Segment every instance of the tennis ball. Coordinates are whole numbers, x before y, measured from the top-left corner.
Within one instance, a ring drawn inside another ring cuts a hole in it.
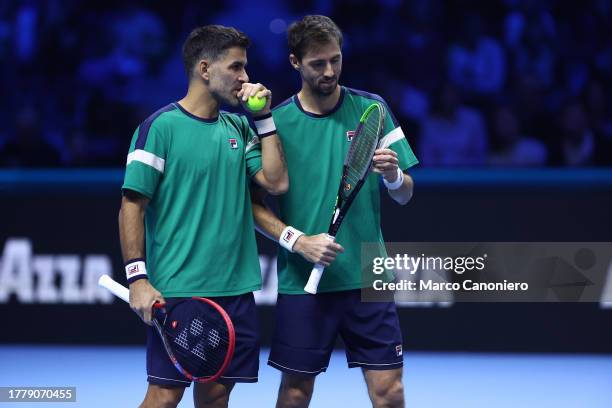
[[[257,112],[261,110],[265,107],[267,101],[266,98],[260,98],[256,96],[250,96],[247,101],[246,103],[246,107],[252,112]]]

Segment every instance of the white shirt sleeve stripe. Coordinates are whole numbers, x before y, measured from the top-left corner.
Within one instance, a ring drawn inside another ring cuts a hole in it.
[[[128,154],[126,166],[130,164],[132,161],[136,161],[141,162],[154,168],[161,173],[164,173],[165,164],[165,160],[149,152],[139,149]]]
[[[247,145],[245,149],[245,153],[247,153],[258,144],[260,143],[259,137],[256,136],[255,135]]]
[[[400,140],[405,137],[405,136],[401,128],[401,127],[398,126],[382,138],[379,143],[379,148],[387,148],[392,144]]]

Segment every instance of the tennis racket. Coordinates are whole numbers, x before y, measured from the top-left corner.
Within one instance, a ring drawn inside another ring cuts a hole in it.
[[[361,117],[347,153],[343,166],[342,176],[337,195],[335,206],[329,228],[327,233],[330,239],[334,239],[341,224],[354,199],[364,183],[370,169],[374,152],[383,134],[385,113],[383,105],[375,103],[367,108]],[[306,293],[316,294],[318,286],[324,270],[324,266],[316,263],[304,288]]]
[[[168,308],[158,303],[154,305],[154,315],[152,322],[160,336],[167,354],[177,370],[190,380],[197,382],[204,383],[215,381],[220,377],[228,366],[233,356],[235,345],[235,331],[230,318],[223,308],[208,298],[195,297],[174,303]],[[99,285],[107,289],[116,296],[129,303],[129,290],[115,281],[108,275],[102,275],[99,280]]]

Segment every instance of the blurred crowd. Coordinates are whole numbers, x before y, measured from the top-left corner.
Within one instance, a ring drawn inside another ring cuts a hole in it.
[[[542,0],[474,0],[454,1],[432,0],[351,0],[288,2],[277,0],[257,2],[242,0],[178,1],[147,1],[9,0],[0,3],[0,80],[2,92],[0,115],[0,167],[81,167],[122,166],[135,128],[150,114],[171,101],[181,99],[187,84],[180,57],[181,45],[192,27],[214,23],[236,26],[253,39],[247,70],[252,80],[266,84],[273,91],[275,104],[296,93],[299,83],[297,75],[288,64],[285,34],[288,24],[306,14],[325,14],[333,18],[345,34],[342,84],[382,95],[390,104],[424,167],[479,166],[523,167],[528,166],[612,166],[612,0],[588,0],[577,2]]]

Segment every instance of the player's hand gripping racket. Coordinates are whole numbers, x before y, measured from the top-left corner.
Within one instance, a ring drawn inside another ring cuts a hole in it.
[[[169,307],[154,305],[154,315],[152,322],[162,340],[165,349],[170,359],[179,372],[192,381],[204,383],[217,380],[223,373],[228,366],[233,356],[235,345],[235,334],[233,325],[227,313],[216,303],[206,298],[193,297],[173,304]],[[129,290],[106,275],[102,275],[99,280],[99,285],[104,287],[116,296],[129,303]]]
[[[333,216],[328,231],[329,239],[334,239],[341,224],[356,195],[362,186],[369,172],[373,156],[383,132],[384,126],[385,111],[382,104],[374,103],[367,108],[363,114],[356,129],[344,162],[342,176],[338,191]],[[304,290],[308,293],[316,295],[319,282],[325,267],[320,264],[315,264]]]

